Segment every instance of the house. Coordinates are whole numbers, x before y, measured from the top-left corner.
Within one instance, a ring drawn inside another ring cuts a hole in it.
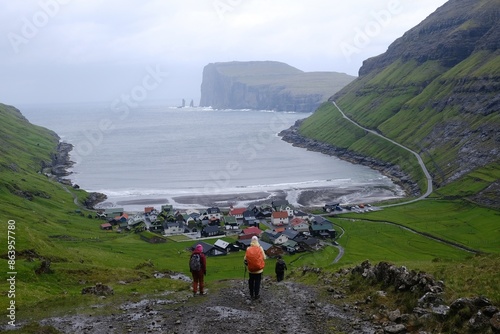
[[[122,213],[124,214],[115,217],[108,222],[112,224],[113,225],[118,225],[125,222],[125,223],[128,222],[129,217],[127,213]]]
[[[220,235],[223,235],[224,233],[220,231],[218,226],[211,226],[207,225],[202,229],[201,234],[202,237],[208,237]]]
[[[100,228],[103,230],[112,230],[112,225],[109,223],[104,223],[100,225]]]
[[[137,216],[133,216],[133,217],[129,219],[128,224],[130,227],[134,227],[142,223],[144,223],[144,221],[143,217]]]
[[[307,213],[300,210],[294,210],[293,215],[293,217],[305,220],[309,220],[310,218],[310,214]]]
[[[272,209],[275,211],[281,211],[281,208],[284,207],[289,206],[289,202],[285,199],[281,200],[275,200],[271,202]]]
[[[210,220],[214,218],[218,220],[219,220],[223,217],[222,216],[220,209],[217,207],[210,207],[212,208],[208,208],[202,215],[202,216],[206,217]]]
[[[122,208],[108,208],[103,211],[103,212],[106,217],[114,217],[123,215],[124,211],[124,209]]]
[[[173,206],[171,205],[162,205],[161,207],[161,211],[166,213],[167,214],[172,213],[173,211]]]
[[[192,222],[196,223],[196,222],[195,218],[190,215],[186,213],[182,215],[183,219],[183,220],[187,226],[190,222]]]
[[[203,242],[198,242],[191,247],[191,252],[197,246],[195,245],[201,244],[203,248],[203,253],[207,256],[214,256],[227,255],[227,252],[220,248],[214,245],[211,245],[207,243]]]
[[[225,229],[227,230],[231,230],[238,229],[239,227],[237,220],[238,219],[234,216],[229,216],[225,217]]]
[[[321,246],[320,243],[318,239],[313,237],[307,237],[309,238],[304,238],[298,239],[298,242],[299,248],[305,251],[313,251],[317,250],[322,247]]]
[[[300,232],[309,232],[309,224],[304,222],[301,223],[296,225],[292,227],[295,231]]]
[[[229,216],[231,216],[235,218],[236,219],[243,219],[243,214],[246,210],[246,208],[235,208],[231,207],[229,211]]]
[[[144,212],[147,216],[148,215],[156,209],[153,207],[146,207],[144,208]]]
[[[226,254],[230,252],[236,252],[240,250],[241,249],[232,244],[221,239],[219,239],[214,243],[214,247],[218,249],[219,250],[224,251]]]
[[[258,222],[255,216],[255,213],[251,210],[246,210],[243,214],[243,224],[249,226],[253,226],[257,227],[258,226]]]
[[[299,250],[299,246],[298,242],[289,239],[289,240],[281,245],[282,249],[287,252],[291,254],[293,254]]]
[[[121,214],[123,215],[118,216],[117,215],[114,219],[121,222],[125,222],[128,221],[129,217],[130,216],[126,213]]]
[[[288,225],[289,221],[289,216],[287,211],[276,211],[272,213],[272,221],[271,221],[274,226],[277,226]]]
[[[283,233],[287,238],[289,240],[294,240],[300,233],[295,230],[291,229],[285,229],[283,232]]]
[[[220,226],[220,219],[215,217],[213,217],[208,220],[208,225],[213,226]]]
[[[310,234],[316,237],[327,238],[335,238],[336,234],[336,232],[333,227],[333,224],[327,220],[322,218],[315,220],[310,224],[309,228]]]
[[[290,223],[291,228],[296,231],[299,232],[309,232],[309,223],[304,220],[300,218],[293,218]]]
[[[118,224],[118,231],[120,232],[124,230],[125,230],[129,231],[130,229],[128,223],[129,222],[122,222]]]
[[[150,224],[148,230],[153,232],[157,232],[162,233],[160,232],[164,231],[164,227],[162,223],[160,222],[155,222]]]
[[[262,233],[262,240],[263,240],[272,244],[282,244],[287,241],[288,241],[288,237],[282,233],[268,230],[267,230]]]
[[[184,233],[184,230],[185,228],[183,224],[176,222],[167,222],[163,224],[164,231],[164,235],[175,235]]]
[[[238,246],[243,250],[245,250],[250,246],[251,240],[252,239],[240,239],[235,242],[235,244]],[[264,241],[260,240],[259,243],[262,247],[264,251],[266,254],[267,256],[267,251],[274,246]]]
[[[261,230],[257,227],[250,227],[246,229],[243,229],[241,233],[237,238],[241,240],[250,239],[254,236],[260,237],[261,233],[262,235],[262,230]]]
[[[293,217],[294,215],[294,210],[293,206],[289,205],[284,205],[280,207],[278,207],[276,211],[286,211],[288,215],[288,217]]]

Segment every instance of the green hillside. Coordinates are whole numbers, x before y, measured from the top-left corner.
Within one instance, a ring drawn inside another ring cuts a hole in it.
[[[499,160],[500,124],[500,53],[498,49],[499,7],[494,5],[497,1],[483,0],[479,1],[450,1],[390,46],[386,53],[367,60],[360,70],[360,77],[331,97],[348,117],[364,127],[372,129],[420,154],[432,176],[434,185],[438,187],[445,185],[483,166],[497,166]],[[342,118],[337,109],[329,104],[325,104],[300,127],[300,133],[304,136],[371,157],[399,166],[423,189],[422,174],[412,156],[402,150],[361,130]],[[491,181],[495,188],[499,188],[498,179]]]
[[[150,244],[142,240],[139,234],[100,230],[101,220],[87,217],[93,213],[81,208],[81,202],[89,195],[85,191],[62,185],[40,172],[41,166],[49,164],[51,156],[56,153],[58,138],[53,132],[31,124],[13,107],[0,105],[0,129],[3,153],[0,162],[0,218],[3,222],[4,250],[0,252],[0,265],[4,273],[16,271],[15,298],[7,297],[12,286],[4,279],[0,284],[6,302],[15,300],[17,321],[33,321],[50,316],[93,313],[97,301],[111,313],[121,311],[116,307],[125,301],[138,300],[171,290],[189,290],[189,283],[168,278],[156,278],[155,274],[188,273],[187,264],[190,252],[186,249],[194,243],[170,238],[164,244]],[[486,209],[460,199],[462,193],[472,196],[478,193],[494,178],[498,178],[498,168],[483,168],[470,175],[474,182],[465,177],[445,187],[431,201],[367,214],[331,218],[341,235],[338,241],[344,248],[345,254],[338,263],[333,263],[339,252],[335,247],[326,247],[320,251],[286,256],[291,277],[300,275],[304,267],[320,267],[324,270],[334,272],[343,267],[349,267],[367,259],[371,261],[387,261],[427,271],[448,282],[451,289],[448,298],[472,294],[486,295],[496,303],[500,303],[500,292],[497,272],[490,269],[498,264],[499,230],[493,222],[499,217],[498,211]],[[209,259],[208,287],[214,292],[228,279],[242,279],[241,252]],[[91,295],[81,295],[82,288],[94,285],[99,282],[111,286],[116,293],[103,300]],[[446,241],[474,249],[477,255],[431,238],[423,234],[434,236]],[[7,243],[13,241],[16,253],[14,263],[9,258]],[[272,259],[263,275],[274,276]],[[400,226],[407,226],[422,234],[405,230]],[[477,285],[469,286],[466,282],[475,281]],[[5,316],[8,312],[5,307],[0,315]]]

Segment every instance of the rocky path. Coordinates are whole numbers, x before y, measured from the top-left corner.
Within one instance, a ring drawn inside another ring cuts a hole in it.
[[[223,282],[217,292],[208,285],[208,295],[193,297],[190,291],[166,293],[156,299],[144,299],[137,302],[130,302],[119,306],[119,311],[112,315],[100,316],[100,310],[96,308],[96,315],[59,317],[42,320],[41,324],[52,326],[64,333],[221,333],[375,333],[370,323],[358,319],[352,311],[335,305],[318,296],[318,292],[312,287],[289,281],[277,283],[270,278],[264,278],[260,300],[254,301],[248,300],[247,284],[242,280],[234,280]]]

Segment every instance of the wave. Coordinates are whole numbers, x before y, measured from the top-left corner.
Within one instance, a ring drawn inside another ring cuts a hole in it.
[[[158,196],[183,196],[187,195],[198,196],[220,194],[232,194],[279,191],[302,190],[321,188],[351,189],[354,191],[362,191],[361,188],[373,188],[369,185],[377,186],[377,183],[365,182],[355,182],[350,178],[344,178],[342,179],[324,179],[294,182],[273,183],[267,184],[240,185],[225,187],[191,187],[181,188],[159,189],[104,189],[92,189],[88,190],[103,193],[110,197],[115,197]]]

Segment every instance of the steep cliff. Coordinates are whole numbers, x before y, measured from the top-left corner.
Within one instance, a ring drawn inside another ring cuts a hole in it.
[[[358,78],[329,99],[338,104],[349,117],[365,127],[370,128],[420,153],[432,175],[435,186],[443,186],[481,167],[498,163],[500,154],[500,51],[500,8],[498,0],[450,0],[422,22],[393,43],[384,54],[366,60],[360,70]],[[353,125],[343,121],[334,107],[326,107],[303,122],[299,130],[300,135],[349,151],[400,166],[416,180],[421,177],[408,166],[408,160],[386,144],[379,147],[370,135],[352,129]]]
[[[249,62],[236,62],[212,63],[205,66],[202,79],[200,106],[210,106],[214,108],[253,109],[265,109],[283,111],[291,111],[310,112],[314,110],[331,95],[352,81],[355,77],[340,73],[330,72],[305,72],[283,63],[271,61],[253,61]]]

